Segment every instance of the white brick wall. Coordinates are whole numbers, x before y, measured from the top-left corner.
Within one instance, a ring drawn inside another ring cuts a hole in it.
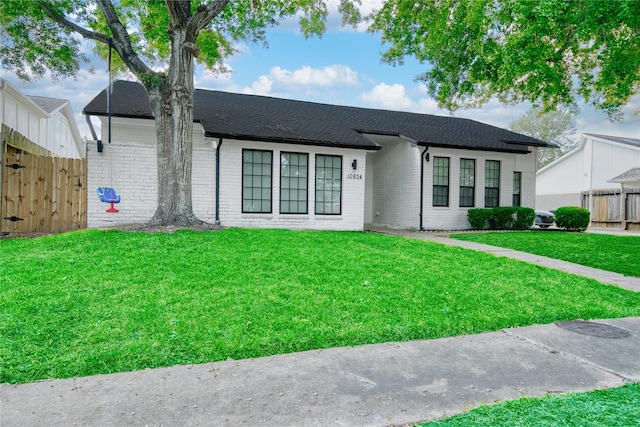
[[[535,189],[535,150],[528,154],[499,153],[480,151],[448,149],[432,147],[428,150],[430,161],[424,163],[423,229],[448,230],[468,229],[467,212],[469,208],[459,208],[460,158],[476,159],[475,194],[475,207],[484,207],[484,190],[485,160],[499,160],[501,165],[500,205],[509,207],[512,203],[513,181],[513,171],[522,171],[522,187],[521,206],[534,207]],[[367,193],[372,193],[373,202],[367,201],[367,209],[371,207],[372,211],[366,213],[367,223],[395,228],[418,228],[420,223],[419,214],[420,160],[418,148],[413,147],[408,143],[396,143],[383,146],[382,150],[368,155],[370,165],[367,184],[371,187]],[[449,157],[449,207],[434,207],[432,203],[433,169],[433,159],[435,157]]]
[[[420,197],[420,149],[404,141],[386,143],[381,151],[367,153],[363,150],[231,140],[224,140],[221,147],[220,196],[219,208],[221,225],[228,226],[342,230],[362,230],[365,222],[372,224],[397,228],[418,228],[420,223],[419,211]],[[114,119],[112,143],[108,145],[104,134],[104,153],[96,153],[96,143],[90,143],[88,149],[88,182],[90,194],[88,205],[88,227],[97,227],[146,222],[151,218],[156,209],[157,189],[156,142],[154,121]],[[513,171],[522,171],[522,190],[521,201],[523,206],[535,207],[535,149],[528,155],[438,148],[432,147],[428,150],[431,161],[424,163],[424,206],[423,225],[424,229],[443,230],[468,229],[467,208],[459,208],[459,167],[461,158],[476,159],[475,207],[484,207],[484,176],[485,160],[501,161],[500,205],[508,206],[512,204]],[[273,151],[273,171],[272,214],[242,213],[242,148]],[[209,223],[215,223],[215,140],[205,140],[201,127],[194,128],[193,183],[193,208],[197,217]],[[309,175],[308,190],[309,214],[279,214],[279,160],[281,151],[309,153]],[[314,214],[315,198],[315,154],[339,155],[343,157],[342,194],[342,215],[318,215]],[[450,157],[449,207],[432,207],[433,156]],[[122,197],[118,214],[106,213],[107,204],[100,202],[94,192],[96,186],[113,186]],[[354,159],[358,162],[357,171],[352,171],[351,164]],[[349,174],[361,174],[362,179],[349,179]],[[101,127],[106,133],[106,123]]]
[[[309,146],[225,140],[221,147],[220,221],[222,226],[264,227],[306,229],[362,230],[364,223],[364,179],[366,162],[364,150],[342,149]],[[103,131],[104,151],[98,154],[95,141],[88,144],[88,183],[90,194],[88,202],[88,228],[148,222],[157,208],[157,162],[155,128],[153,120],[112,119],[112,144],[107,144],[106,123],[102,126]],[[274,154],[273,185],[273,214],[250,214],[241,212],[241,194],[242,176],[241,154],[243,148],[272,150]],[[200,220],[215,223],[215,193],[216,141],[206,139],[197,125],[194,131],[193,176],[192,183],[194,212]],[[280,151],[309,153],[309,215],[279,214],[279,161]],[[315,189],[314,183],[315,154],[343,155],[342,215],[314,215]],[[122,200],[116,207],[120,213],[105,213],[109,205],[101,202],[95,192],[96,186],[110,186],[115,188]],[[350,173],[362,174],[361,180],[347,178]],[[350,165],[355,158],[359,168],[354,172]]]
[[[535,199],[535,150],[528,154],[521,154],[437,148],[433,147],[429,149],[431,161],[425,163],[424,209],[423,224],[424,229],[443,230],[454,230],[470,228],[467,217],[468,208],[459,207],[460,158],[475,159],[476,176],[475,181],[475,208],[484,208],[484,200],[485,160],[500,160],[500,206],[511,206],[513,191],[513,171],[522,171],[521,206],[534,208]],[[450,157],[449,184],[449,207],[432,207],[433,166],[433,156]]]
[[[103,152],[98,154],[96,142],[88,143],[88,205],[87,220],[89,228],[148,222],[154,214],[157,204],[157,159],[155,129],[154,122],[149,120],[130,120],[114,119],[112,129],[112,144],[107,144],[106,123],[102,124],[104,147]],[[198,125],[194,131],[193,175],[192,182],[194,212],[199,219],[213,223],[215,219],[215,148],[211,142],[205,142],[202,133],[197,131]],[[109,186],[115,188],[122,199],[116,206],[120,213],[109,213],[105,212],[109,205],[100,201],[94,189],[99,186]]]
[[[366,158],[363,150],[342,149],[304,145],[293,145],[244,141],[224,140],[221,148],[220,199],[220,218],[222,226],[261,227],[304,229],[349,230],[362,230],[364,225],[364,197]],[[273,150],[273,171],[272,214],[242,213],[242,149]],[[308,214],[279,214],[279,160],[281,151],[303,153],[309,153]],[[315,154],[342,155],[342,215],[315,215]],[[349,179],[348,175],[353,173],[362,175],[362,179]],[[357,171],[351,169],[353,159],[357,160]]]
[[[419,228],[420,153],[419,149],[405,141],[385,143],[380,151],[367,155],[370,163],[368,180],[371,184],[372,203],[366,207],[372,209],[366,216],[368,221],[374,225],[396,228]]]

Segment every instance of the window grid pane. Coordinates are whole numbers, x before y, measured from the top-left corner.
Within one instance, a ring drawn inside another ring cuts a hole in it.
[[[500,174],[500,161],[487,160],[485,163],[485,207],[490,208],[499,206],[499,196]]]
[[[273,153],[271,151],[251,150],[243,150],[243,155],[242,174],[243,178],[242,187],[242,213],[271,213],[272,187],[272,157]]]
[[[315,170],[316,174],[315,183],[316,188],[315,193],[316,202],[315,205],[315,213],[323,215],[341,215],[342,165],[342,156],[316,155],[316,166]]]
[[[281,169],[280,174],[280,213],[291,214],[295,213],[304,214],[308,213],[308,206],[307,202],[308,196],[308,181],[307,177],[308,159],[308,154],[302,153],[294,153],[282,152],[280,160]]]
[[[475,204],[475,159],[460,159],[460,186],[459,207],[473,207]]]
[[[433,206],[442,206],[446,207],[449,206],[449,157],[434,157],[433,172]]]

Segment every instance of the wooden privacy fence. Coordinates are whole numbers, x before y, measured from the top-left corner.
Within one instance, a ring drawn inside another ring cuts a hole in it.
[[[3,235],[29,233],[55,233],[86,228],[87,214],[86,159],[76,159],[40,156],[21,153],[4,153],[2,160],[2,202],[0,231]]]
[[[640,189],[636,188],[630,189],[613,189],[593,190],[582,193],[582,207],[589,209],[591,212],[591,226],[601,228],[615,228],[625,230],[640,230]]]

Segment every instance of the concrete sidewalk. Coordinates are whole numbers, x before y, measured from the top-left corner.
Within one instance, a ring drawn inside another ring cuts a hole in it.
[[[313,351],[256,359],[175,367],[64,380],[44,381],[16,386],[0,386],[0,425],[5,426],[161,426],[230,426],[245,425],[286,426],[371,426],[402,425],[454,415],[480,405],[525,396],[543,396],[550,393],[579,392],[619,386],[640,380],[640,318],[621,319],[533,326],[471,336]]]
[[[546,267],[551,268],[586,277],[592,278],[602,283],[613,285],[638,292],[640,292],[640,277],[631,277],[616,273],[576,264],[560,260],[500,247],[449,238],[447,233],[419,232],[405,230],[387,229],[373,229],[369,231],[385,234],[436,242],[452,246],[456,246],[491,253],[497,256],[503,256]]]

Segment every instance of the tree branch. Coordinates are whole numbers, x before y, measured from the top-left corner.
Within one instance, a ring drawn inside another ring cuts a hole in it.
[[[156,75],[156,72],[151,69],[142,61],[133,48],[127,31],[120,21],[111,1],[105,0],[97,0],[97,3],[105,18],[110,28],[113,35],[113,46],[116,50],[128,68],[139,77],[147,75]]]
[[[205,5],[198,5],[198,12],[191,17],[188,22],[187,25],[188,34],[193,35],[194,41],[200,31],[206,27],[217,15],[219,15],[229,2],[231,0],[217,0]]]
[[[65,16],[60,14],[57,10],[54,9],[50,3],[43,1],[39,1],[38,3],[40,7],[51,20],[64,27],[70,29],[70,30],[79,34],[85,38],[95,40],[109,45],[109,37],[101,33],[92,31],[78,25],[68,20]]]

